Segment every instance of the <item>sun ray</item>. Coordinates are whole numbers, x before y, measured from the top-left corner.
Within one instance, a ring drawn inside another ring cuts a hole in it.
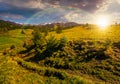
[[[95,23],[99,28],[103,29],[107,28],[110,24],[110,16],[106,15],[100,15],[95,18]]]

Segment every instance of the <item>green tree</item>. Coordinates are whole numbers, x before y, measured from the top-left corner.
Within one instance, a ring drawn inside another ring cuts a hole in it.
[[[60,34],[61,32],[62,34],[62,28],[58,27],[56,30],[56,33]]]
[[[59,45],[59,49],[62,49],[67,43],[67,39],[64,35],[61,39],[60,37]]]
[[[46,44],[46,42],[45,35],[37,30],[36,30],[33,35],[33,41],[35,48],[36,52],[40,54],[40,52],[41,54],[44,49]]]

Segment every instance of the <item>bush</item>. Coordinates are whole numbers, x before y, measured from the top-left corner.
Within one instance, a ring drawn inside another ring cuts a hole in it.
[[[56,33],[60,34],[61,32],[62,34],[62,27],[61,29],[60,27],[56,29]]]
[[[67,43],[67,38],[65,37],[64,37],[60,38],[59,50],[60,49],[62,49]]]
[[[106,48],[108,49],[104,52],[106,57],[109,58],[114,58],[116,53],[114,52],[113,48],[109,47],[110,48]]]
[[[25,34],[25,32],[22,28],[21,34]]]
[[[50,69],[46,69],[45,74],[45,76],[51,77],[49,76],[57,77],[59,79],[63,80],[67,78],[67,74],[63,71],[61,71],[49,68]]]
[[[14,49],[15,47],[15,45],[11,45],[10,48],[10,49]]]
[[[21,66],[25,68],[36,72],[37,70],[37,74],[38,72],[41,76],[42,75],[50,77],[51,76],[56,77],[63,80],[66,78],[67,78],[68,74],[67,76],[67,73],[63,72],[65,71],[62,71],[52,68],[40,67],[33,63],[29,62],[27,62],[19,58],[16,58],[17,63],[21,65]]]

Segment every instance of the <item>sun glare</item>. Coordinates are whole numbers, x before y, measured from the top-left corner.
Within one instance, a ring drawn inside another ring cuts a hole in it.
[[[95,22],[98,27],[99,25],[99,28],[103,29],[107,28],[110,24],[110,17],[106,15],[101,15],[96,18],[96,22]]]

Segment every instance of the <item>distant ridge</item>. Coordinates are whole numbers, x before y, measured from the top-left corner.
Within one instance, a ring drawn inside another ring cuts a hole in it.
[[[71,27],[78,26],[80,24],[73,22],[61,22],[51,23],[37,24],[20,24],[16,22],[8,21],[0,19],[0,27],[2,27],[11,26],[9,25],[15,26],[20,28],[22,26],[26,26],[33,27],[31,26],[44,27],[49,27],[50,28],[55,26],[62,27]]]

